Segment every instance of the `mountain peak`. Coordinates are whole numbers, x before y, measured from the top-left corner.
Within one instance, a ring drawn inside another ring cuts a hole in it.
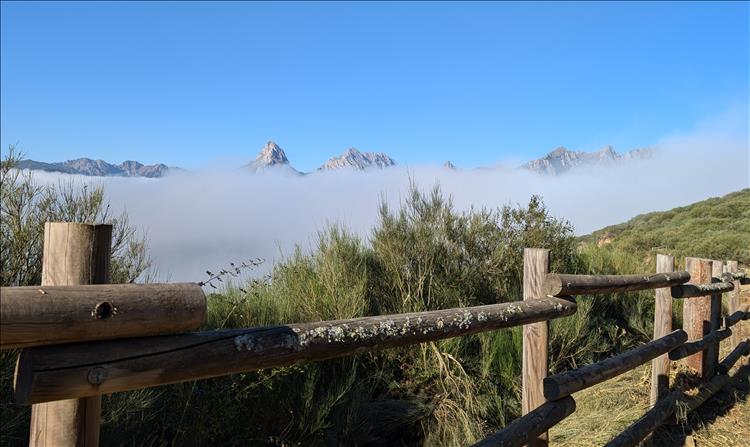
[[[566,153],[571,152],[566,147],[562,146],[560,146],[549,153],[544,157],[557,157],[561,156]]]
[[[354,147],[348,149],[341,155],[330,159],[317,170],[326,170],[346,168],[352,168],[358,170],[365,170],[369,168],[384,168],[396,165],[396,161],[384,153],[362,152]]]
[[[529,162],[523,165],[523,168],[545,174],[558,175],[571,169],[582,165],[603,164],[639,158],[645,158],[650,156],[651,152],[647,150],[635,150],[628,153],[624,156],[618,153],[610,144],[595,152],[572,151],[562,147],[558,147],[543,157]]]
[[[283,166],[288,166],[291,168],[289,161],[283,149],[270,139],[261,149],[254,161],[245,166],[254,171],[262,170],[270,167]]]

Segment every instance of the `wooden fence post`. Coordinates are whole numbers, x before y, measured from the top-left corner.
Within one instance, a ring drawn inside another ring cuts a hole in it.
[[[683,328],[687,332],[689,341],[696,341],[710,332],[712,299],[711,295],[704,296],[686,299],[683,308]],[[691,274],[691,284],[706,284],[711,282],[712,270],[712,262],[706,259],[687,257],[685,261],[687,271]],[[699,376],[703,378],[710,378],[713,372],[710,358],[704,350],[686,358],[686,364],[698,372]]]
[[[49,223],[45,224],[43,256],[42,285],[74,285],[105,284],[110,282],[110,266],[112,226],[69,223]],[[29,446],[37,447],[62,447],[97,446],[99,442],[99,426],[101,407],[101,396],[96,396],[79,399],[72,399],[32,405]]]
[[[655,289],[654,340],[661,338],[672,332],[672,299],[669,287],[663,288]],[[652,371],[650,401],[652,407],[661,399],[667,395],[669,390],[669,375],[670,361],[668,355],[664,354],[656,358],[652,362]],[[656,261],[656,273],[670,273],[674,271],[674,257],[672,256],[657,254]]]
[[[548,374],[548,335],[549,321],[543,321],[523,326],[522,375],[522,413],[524,416],[546,402],[543,392],[543,380]],[[549,250],[534,248],[524,248],[523,281],[523,300],[543,298],[543,284],[549,268]],[[548,446],[548,436],[545,432],[530,440],[527,445],[531,447]]]
[[[710,324],[709,329],[711,332],[719,330],[721,326],[722,316],[722,293],[711,294],[711,305]],[[706,351],[711,366],[710,369],[712,375],[715,371],[716,366],[719,362],[719,342],[717,342],[708,347]],[[720,260],[712,260],[712,282],[722,282],[722,276],[724,269],[724,262]]]
[[[729,293],[729,298],[727,304],[727,314],[730,315],[739,310],[740,306],[740,280],[733,280],[734,290]],[[738,261],[726,261],[725,270],[728,273],[734,273],[738,272]],[[740,330],[735,330],[730,339],[730,344],[734,349],[741,341]]]

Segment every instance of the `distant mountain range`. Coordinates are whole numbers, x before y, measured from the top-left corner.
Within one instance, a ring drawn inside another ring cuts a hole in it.
[[[653,149],[647,148],[635,149],[625,153],[621,154],[616,151],[611,146],[607,146],[599,151],[595,152],[571,151],[564,147],[559,147],[541,158],[526,163],[521,167],[543,174],[554,175],[558,175],[577,167],[586,165],[590,166],[595,165],[609,164],[628,160],[649,158],[653,156]]]
[[[21,169],[40,170],[51,172],[58,172],[70,174],[77,174],[91,176],[114,176],[137,177],[161,177],[170,170],[178,169],[180,168],[171,168],[163,164],[147,165],[142,164],[136,161],[126,161],[118,165],[111,164],[101,160],[94,160],[86,158],[79,158],[79,159],[50,163],[36,161],[27,159],[19,161],[17,168]]]
[[[608,146],[596,152],[571,151],[561,146],[541,158],[527,162],[521,168],[547,175],[559,175],[572,169],[583,166],[593,166],[623,162],[631,160],[653,157],[653,150],[648,148],[637,149],[621,154]],[[18,168],[94,176],[161,177],[169,172],[182,169],[161,164],[145,165],[135,161],[126,161],[118,165],[111,164],[103,161],[82,158],[56,163],[48,163],[31,160],[21,160]],[[338,156],[332,157],[316,170],[321,171],[347,169],[361,171],[386,168],[396,166],[397,162],[385,153],[361,152],[355,148],[350,148]],[[286,172],[297,175],[307,174],[294,168],[282,148],[272,141],[268,141],[254,160],[241,168],[255,173],[271,171],[276,172]],[[448,160],[443,166],[446,169],[458,169]]]

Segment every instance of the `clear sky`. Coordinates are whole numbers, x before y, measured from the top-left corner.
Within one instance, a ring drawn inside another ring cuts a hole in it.
[[[278,142],[298,169],[311,170],[352,145],[367,151],[384,151],[405,164],[441,163],[448,159],[460,166],[486,165],[511,157],[522,159],[538,157],[560,145],[590,151],[611,143],[620,151],[651,144],[667,134],[691,129],[696,123],[733,107],[747,107],[750,48],[748,3],[316,3],[26,3],[2,2],[1,85],[1,147],[17,142],[31,158],[52,162],[83,156],[117,162],[127,159],[197,168],[221,156],[251,160],[268,138]]]

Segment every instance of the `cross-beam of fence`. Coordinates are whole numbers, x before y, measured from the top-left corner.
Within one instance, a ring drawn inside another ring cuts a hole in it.
[[[33,405],[30,445],[96,445],[98,441],[99,395],[261,369],[316,361],[523,325],[522,416],[475,446],[547,446],[547,430],[575,412],[576,404],[571,395],[652,361],[651,409],[607,445],[612,446],[634,446],[661,425],[673,419],[678,405],[693,411],[730,381],[730,372],[741,356],[750,354],[750,340],[740,340],[738,331],[730,328],[749,318],[748,306],[740,306],[740,287],[747,282],[747,273],[739,271],[737,263],[686,258],[687,271],[674,271],[674,257],[657,254],[657,273],[648,275],[577,275],[548,273],[549,251],[541,249],[524,250],[524,299],[482,306],[265,327],[182,333],[198,328],[206,314],[206,301],[200,286],[193,284],[108,285],[108,251],[107,226],[49,223],[45,227],[43,286],[0,288],[1,349],[22,347],[15,376],[15,397],[18,402]],[[578,310],[574,296],[655,289],[654,340],[596,363],[551,376],[547,376],[548,320],[572,315]],[[682,358],[704,379],[696,395],[669,388],[669,363]],[[672,299],[685,299],[683,329],[672,331]],[[719,364],[718,344],[729,337],[734,350]],[[721,318],[721,294],[728,293],[727,314]]]

